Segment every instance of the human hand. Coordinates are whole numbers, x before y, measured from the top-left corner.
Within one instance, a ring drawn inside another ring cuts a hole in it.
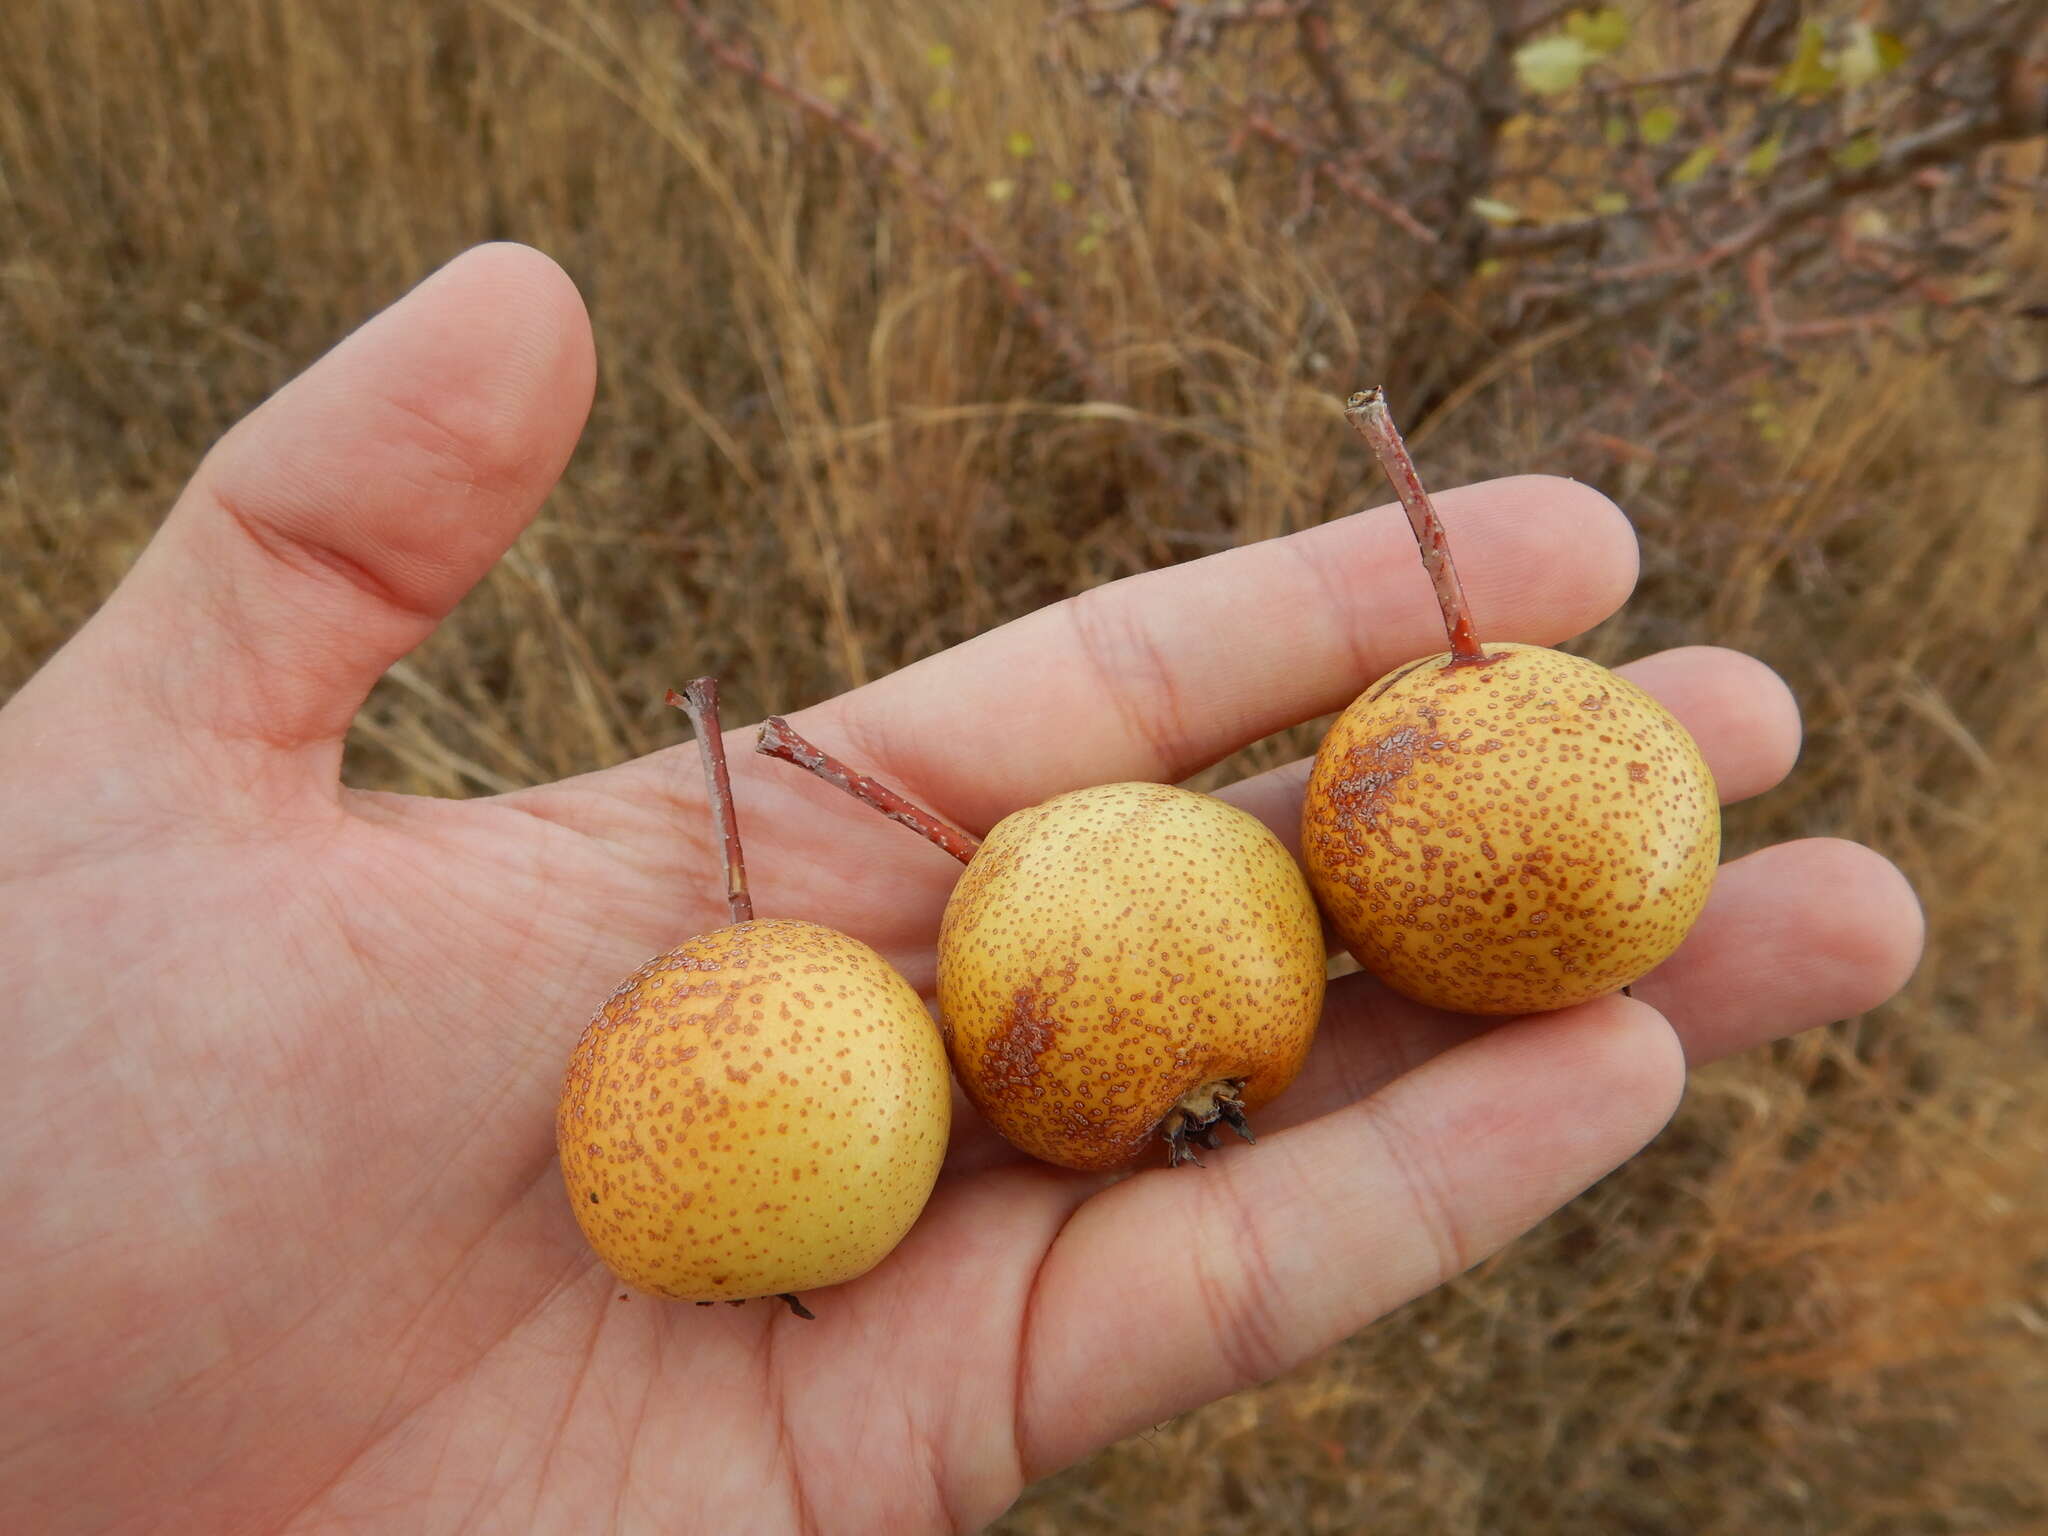
[[[568,280],[531,251],[493,246],[463,257],[337,349],[222,440],[121,589],[0,714],[0,938],[9,1067],[1,1125],[0,1529],[948,1530],[992,1519],[1027,1482],[1139,1427],[1277,1373],[1494,1251],[1644,1145],[1675,1107],[1685,1067],[1866,1009],[1899,987],[1918,953],[1919,909],[1892,867],[1853,844],[1800,841],[1731,862],[1682,951],[1626,997],[1505,1024],[1429,1012],[1356,975],[1337,982],[1307,1072],[1262,1118],[1259,1142],[1193,1169],[1091,1179],[1021,1160],[963,1112],[945,1175],[911,1237],[868,1277],[809,1297],[816,1323],[769,1304],[701,1309],[622,1295],[579,1236],[554,1164],[552,1111],[569,1051],[597,999],[645,957],[727,920],[692,746],[497,799],[448,803],[340,788],[342,738],[372,683],[453,608],[535,513],[580,432],[594,378],[588,325]],[[1085,783],[1183,777],[1265,734],[1338,707],[1389,666],[1441,646],[1439,622],[1399,511],[1386,509],[1087,593],[793,718],[804,733],[976,832],[1014,808]],[[758,910],[837,926],[875,945],[929,994],[937,920],[958,865],[820,783],[756,756],[733,734],[734,785]],[[1602,619],[1633,583],[1633,535],[1600,495],[1569,482],[1522,477],[1442,496],[1471,598],[1497,636],[1554,643]],[[1767,789],[1794,761],[1799,723],[1783,685],[1743,656],[1694,647],[1624,668],[1688,724],[1731,800]],[[1293,841],[1304,764],[1226,791]]]

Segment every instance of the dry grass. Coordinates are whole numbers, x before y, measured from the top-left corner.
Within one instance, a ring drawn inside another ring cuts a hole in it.
[[[0,470],[0,688],[18,685],[117,580],[208,441],[355,321],[472,241],[516,237],[555,253],[590,299],[603,363],[596,418],[563,486],[508,562],[372,699],[350,757],[357,782],[471,795],[619,760],[674,735],[659,692],[688,671],[723,673],[735,715],[804,703],[1102,579],[1331,517],[1376,495],[1334,400],[1360,378],[1402,376],[1374,339],[1414,292],[1355,228],[1316,222],[1280,237],[1296,189],[1232,170],[1199,136],[1115,114],[1035,63],[1036,18],[963,2],[777,0],[808,79],[857,83],[892,134],[919,144],[1003,247],[1077,318],[1123,405],[1094,407],[923,210],[834,141],[727,77],[692,79],[674,17],[633,0],[414,6],[259,0],[24,0],[0,13]],[[2042,902],[2048,759],[2048,412],[1990,389],[1966,356],[1812,367],[1731,439],[1755,468],[1742,484],[1588,459],[1550,386],[1620,366],[1566,341],[1490,362],[1421,445],[1438,480],[1541,467],[1594,475],[1638,515],[1648,548],[1642,597],[1589,642],[1604,657],[1695,638],[1752,648],[1794,679],[1813,726],[1795,781],[1731,821],[1735,851],[1790,833],[1853,834],[1899,858],[1928,897],[1930,958],[1907,997],[1879,1015],[1701,1074],[1677,1123],[1648,1153],[1497,1260],[1292,1376],[1131,1441],[1027,1494],[1004,1531],[2009,1532],[2048,1530],[2048,905]],[[2048,229],[2019,230],[2018,264],[2048,261]]]

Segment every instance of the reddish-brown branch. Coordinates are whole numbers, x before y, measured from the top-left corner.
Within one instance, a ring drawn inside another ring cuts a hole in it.
[[[1520,291],[1523,301],[1581,294],[1602,286],[1695,276],[1739,258],[1798,223],[1822,213],[1849,196],[1877,191],[1900,183],[1926,165],[1946,162],[2015,135],[2001,115],[1983,110],[1961,113],[1884,146],[1870,164],[1853,171],[1838,170],[1809,181],[1773,202],[1753,222],[1703,248],[1605,266],[1593,266],[1554,281],[1532,284]]]
[[[1347,420],[1372,449],[1404,508],[1440,605],[1454,665],[1482,665],[1488,660],[1477,643],[1471,618],[1440,519],[1387,408],[1383,389],[1376,388],[1350,396],[1345,412]]]
[[[1261,139],[1288,150],[1301,158],[1340,191],[1368,209],[1378,214],[1424,244],[1439,245],[1442,237],[1407,210],[1370,187],[1350,169],[1336,161],[1315,145],[1275,123],[1263,113],[1255,110],[1246,118],[1246,128]]]
[[[702,676],[688,683],[681,693],[669,689],[665,702],[687,713],[697,737],[706,780],[708,798],[721,839],[722,860],[730,913],[734,923],[750,922],[754,917],[719,721],[717,679]]]
[[[964,864],[972,860],[981,840],[954,828],[870,776],[861,774],[808,741],[781,717],[771,717],[762,725],[756,751],[802,767],[926,838]]]
[[[1297,17],[1297,31],[1302,59],[1316,80],[1343,142],[1353,145],[1363,145],[1367,132],[1352,102],[1337,61],[1335,42],[1328,14],[1328,0],[1308,0]]]

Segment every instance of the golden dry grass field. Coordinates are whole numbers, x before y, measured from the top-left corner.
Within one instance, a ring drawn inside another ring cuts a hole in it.
[[[513,237],[550,251],[579,282],[596,324],[601,375],[590,431],[539,522],[434,640],[390,673],[358,725],[348,770],[356,782],[444,795],[481,794],[619,761],[681,734],[663,687],[716,671],[736,721],[840,691],[1062,595],[1141,569],[1297,528],[1385,499],[1336,405],[1347,390],[1404,371],[1346,306],[1352,291],[1399,280],[1353,223],[1288,221],[1295,179],[1250,176],[1198,135],[1095,99],[1042,56],[1044,9],[941,0],[774,0],[754,13],[812,81],[904,104],[895,124],[1016,265],[1046,275],[1120,399],[1094,403],[924,206],[839,141],[728,73],[702,70],[673,11],[632,1],[9,0],[0,31],[0,691],[18,686],[117,582],[211,439],[346,331],[469,243]],[[1899,860],[1925,895],[1931,942],[1912,988],[1883,1012],[1699,1074],[1675,1123],[1640,1157],[1499,1257],[1286,1378],[1144,1434],[1028,1492],[1002,1532],[2048,1532],[2048,416],[2048,395],[1997,388],[1970,351],[1815,357],[1734,433],[1743,473],[1685,474],[1587,452],[1559,379],[1622,365],[1561,347],[1500,359],[1433,414],[1415,448],[1436,484],[1533,469],[1592,477],[1636,516],[1646,553],[1637,600],[1583,645],[1603,660],[1692,640],[1748,648],[1786,673],[1808,710],[1809,746],[1788,785],[1730,817],[1731,854],[1784,835],[1847,834]],[[2021,276],[2048,265],[2048,210],[2012,231]],[[1313,723],[1227,767],[1275,761],[1313,741]]]

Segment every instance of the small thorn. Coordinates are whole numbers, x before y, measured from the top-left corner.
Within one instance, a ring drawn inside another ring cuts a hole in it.
[[[808,1310],[796,1295],[791,1293],[779,1293],[777,1299],[786,1303],[789,1309],[796,1317],[807,1320],[815,1320],[815,1314]]]
[[[1632,998],[1634,997],[1631,983],[1623,986],[1620,990],[1621,995]]]

